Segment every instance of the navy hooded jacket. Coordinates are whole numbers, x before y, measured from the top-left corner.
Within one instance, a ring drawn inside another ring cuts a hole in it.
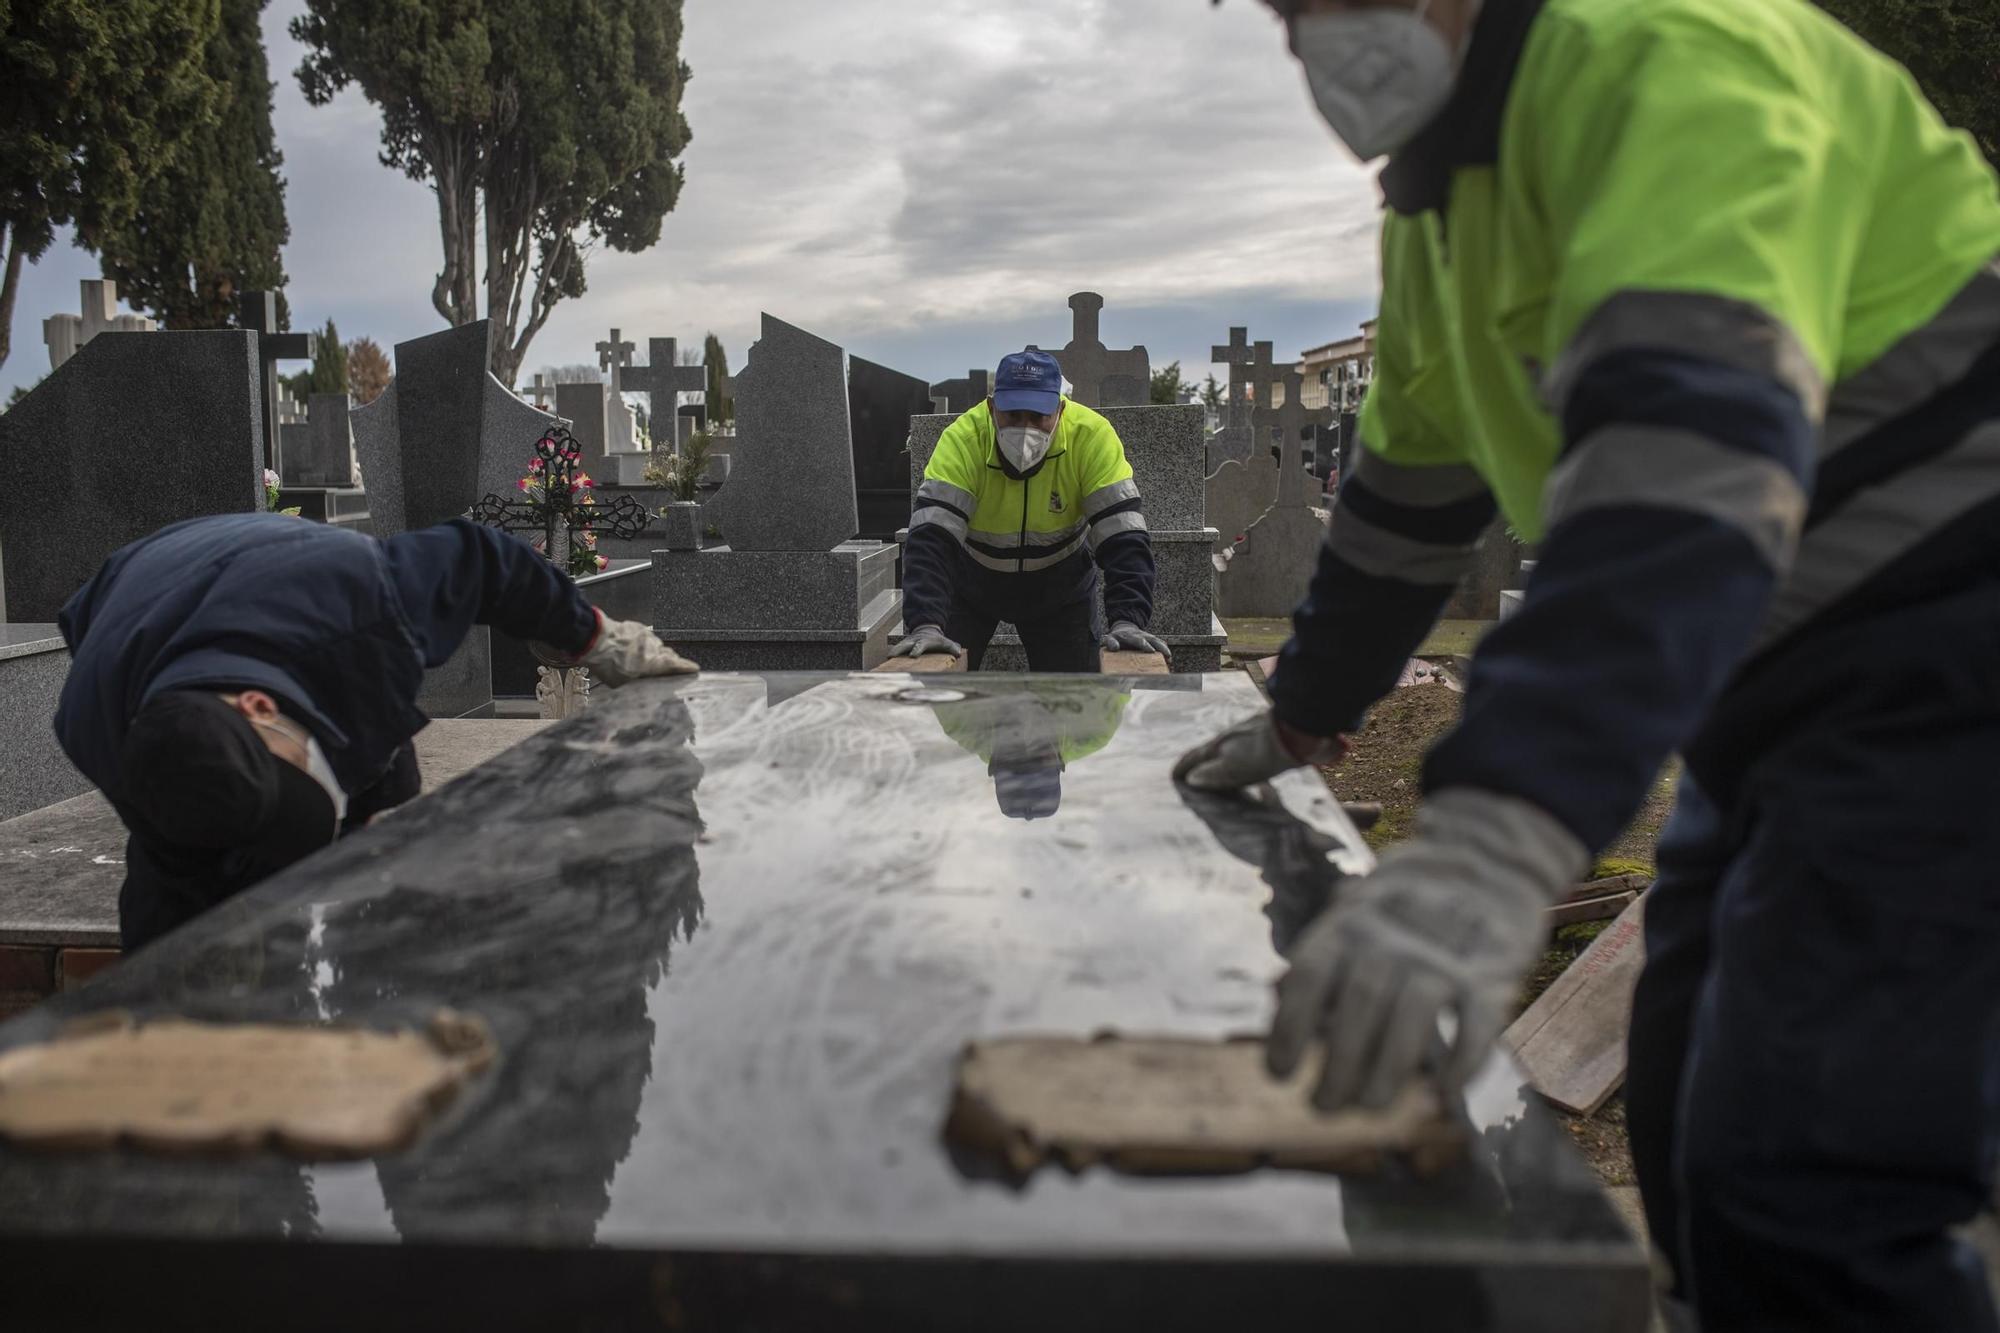
[[[425,669],[445,663],[477,622],[569,651],[582,651],[595,635],[596,615],[572,581],[516,538],[462,519],[381,541],[286,515],[257,514],[205,517],[171,526],[117,551],[60,612],[59,625],[73,656],[54,726],[69,759],[123,811],[129,801],[119,760],[130,721],[152,696],[170,689],[262,689],[317,736],[344,789],[358,793],[383,776],[398,752],[429,720],[416,704]]]

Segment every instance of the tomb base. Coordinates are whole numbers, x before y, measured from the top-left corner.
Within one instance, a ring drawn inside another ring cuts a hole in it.
[[[653,551],[653,625],[665,642],[711,670],[869,670],[887,657],[891,631],[900,621],[901,593],[895,588],[896,546],[879,542],[849,542],[822,552],[736,551],[724,545],[699,551]]]

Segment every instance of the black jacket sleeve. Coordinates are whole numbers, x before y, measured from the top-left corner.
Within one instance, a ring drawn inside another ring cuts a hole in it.
[[[906,631],[925,625],[945,626],[952,606],[957,554],[953,537],[944,527],[934,524],[921,524],[910,529],[903,553],[903,621]]]
[[[461,518],[385,540],[389,575],[426,667],[437,667],[451,656],[475,624],[487,624],[521,639],[541,641],[567,652],[582,652],[596,635],[596,612],[570,578],[529,545],[502,532]]]
[[[1117,533],[1096,549],[1095,558],[1104,575],[1104,605],[1108,624],[1129,623],[1142,630],[1150,628],[1156,579],[1156,563],[1146,530],[1136,530]]]

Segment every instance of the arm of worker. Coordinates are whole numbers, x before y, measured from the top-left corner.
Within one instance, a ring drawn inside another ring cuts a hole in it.
[[[1094,559],[1103,577],[1103,601],[1108,627],[1103,646],[1109,650],[1154,653],[1171,661],[1171,650],[1164,640],[1150,631],[1157,572],[1141,495],[1122,444],[1108,425],[1077,445],[1085,450],[1082,506]]]
[[[586,600],[575,583],[525,542],[463,518],[389,538],[384,542],[390,577],[416,645],[427,668],[442,665],[456,651],[474,624],[486,624],[532,643],[546,644],[614,686],[640,676],[686,674],[695,667],[661,644],[648,626],[605,618]]]
[[[1361,409],[1359,458],[1338,493],[1307,597],[1293,615],[1294,630],[1271,680],[1272,710],[1253,715],[1182,757],[1174,774],[1189,785],[1218,791],[1252,786],[1298,764],[1335,762],[1369,707],[1391,690],[1472,562],[1478,539],[1497,511],[1488,484],[1466,463],[1458,440],[1409,394],[1408,338],[1391,301],[1378,333],[1377,374]],[[1405,269],[1385,234],[1384,275],[1394,282]]]
[[[1596,86],[1591,115],[1553,116],[1541,184],[1562,265],[1548,330],[1549,400],[1561,427],[1563,450],[1544,491],[1547,537],[1520,610],[1485,639],[1475,657],[1461,722],[1428,756],[1418,833],[1307,932],[1293,958],[1267,1049],[1273,1073],[1291,1073],[1316,1039],[1328,1047],[1316,1102],[1383,1104],[1420,1066],[1441,1009],[1457,1014],[1456,1036],[1439,1072],[1448,1087],[1464,1082],[1486,1058],[1544,933],[1540,909],[1625,824],[1668,754],[1686,739],[1751,648],[1803,528],[1854,223],[1836,195],[1840,173],[1827,126],[1755,63],[1701,50],[1700,71],[1650,70]],[[1658,143],[1702,143],[1703,152],[1660,161]]]
[[[943,634],[953,603],[956,566],[976,504],[979,462],[970,437],[977,434],[965,416],[946,429],[926,468],[925,480],[919,485],[903,555],[903,621],[907,634],[891,655],[916,657],[934,653],[962,654],[963,648]]]

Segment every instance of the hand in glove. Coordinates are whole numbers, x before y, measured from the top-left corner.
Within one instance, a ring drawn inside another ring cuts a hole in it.
[[[1160,655],[1170,663],[1172,659],[1171,649],[1163,639],[1140,628],[1128,621],[1121,621],[1112,625],[1102,641],[1102,648],[1107,651],[1122,652],[1140,652]]]
[[[947,637],[938,625],[919,625],[890,651],[890,656],[918,657],[936,654],[947,654],[955,657],[963,654],[964,650],[960,645]]]
[[[598,679],[613,689],[638,678],[695,674],[700,668],[664,644],[649,626],[636,622],[609,619],[598,611],[598,632],[591,644],[575,660],[575,664],[589,668]]]
[[[1332,764],[1345,755],[1349,744],[1346,737],[1320,738],[1307,736],[1277,720],[1274,714],[1267,712],[1253,715],[1183,755],[1172,772],[1175,780],[1203,790],[1235,790],[1265,782],[1288,769],[1308,764]]]
[[[1302,933],[1290,956],[1291,970],[1278,982],[1278,1008],[1266,1050],[1270,1072],[1280,1078],[1292,1075],[1316,1040],[1324,1042],[1326,1059],[1312,1102],[1327,1111],[1355,1102],[1372,1109],[1386,1106],[1420,1069],[1438,1037],[1438,1015],[1448,1009],[1456,1014],[1456,1036],[1437,1074],[1448,1096],[1456,1093],[1484,1062],[1502,1030],[1519,983],[1547,937],[1542,909],[1590,864],[1586,848],[1553,818],[1525,800],[1470,788],[1452,788],[1427,796],[1413,840],[1385,854],[1377,871],[1338,890],[1334,905]]]

